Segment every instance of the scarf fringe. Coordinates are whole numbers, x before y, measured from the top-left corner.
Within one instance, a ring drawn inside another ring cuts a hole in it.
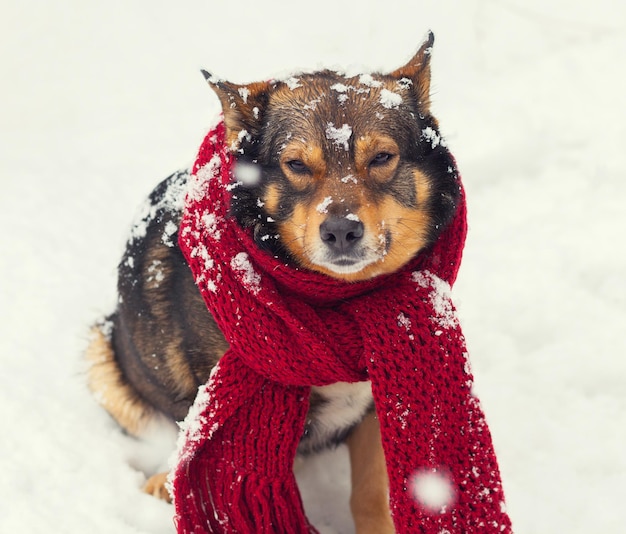
[[[292,474],[282,478],[271,478],[255,473],[240,473],[232,466],[216,465],[204,458],[188,464],[184,480],[177,480],[177,491],[184,495],[184,513],[177,516],[175,520],[178,532],[192,532],[196,534],[318,534],[317,530],[309,523],[303,511],[303,506],[295,478]],[[211,473],[220,473],[221,480],[232,481],[226,485],[217,484]],[[196,524],[192,518],[204,517],[206,523]]]

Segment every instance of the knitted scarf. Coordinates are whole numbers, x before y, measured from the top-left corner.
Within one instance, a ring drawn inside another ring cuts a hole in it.
[[[511,533],[491,437],[478,401],[471,391],[472,382],[463,335],[448,293],[458,271],[466,232],[466,215],[463,194],[455,217],[435,244],[399,272],[353,284],[287,265],[256,247],[249,230],[243,229],[227,215],[231,196],[233,157],[224,145],[225,129],[222,122],[204,140],[194,166],[179,233],[179,244],[190,266],[202,296],[230,346],[199,393],[183,425],[170,485],[175,505],[175,521],[179,533],[297,534],[317,532],[306,518],[292,469],[296,449],[303,432],[311,386],[370,380],[380,426],[390,485],[390,509],[398,534]]]

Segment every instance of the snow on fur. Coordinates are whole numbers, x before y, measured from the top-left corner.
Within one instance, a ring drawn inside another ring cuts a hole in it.
[[[349,146],[348,142],[352,134],[352,128],[348,124],[344,124],[338,128],[332,123],[328,123],[326,129],[326,137],[336,145],[336,146],[341,147],[347,152]]]

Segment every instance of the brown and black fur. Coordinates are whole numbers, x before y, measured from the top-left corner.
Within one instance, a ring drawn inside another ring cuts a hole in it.
[[[430,112],[430,55],[433,34],[408,64],[392,73],[350,78],[328,71],[300,75],[291,80],[237,85],[204,75],[221,100],[229,144],[239,163],[251,164],[261,173],[259,182],[233,185],[232,217],[243,227],[252,227],[258,246],[298,268],[306,268],[353,282],[397,270],[434,241],[454,213],[459,193],[452,158],[439,137],[437,121]],[[201,298],[185,260],[176,245],[179,218],[188,172],[172,174],[152,192],[142,219],[135,228],[119,268],[119,303],[114,313],[95,328],[87,356],[91,363],[90,384],[103,405],[129,433],[140,436],[156,419],[183,420],[199,388],[228,346]],[[394,532],[384,501],[386,492],[384,466],[377,423],[371,412],[371,399],[363,389],[339,385],[333,389],[314,389],[301,452],[315,450],[348,439],[353,471],[353,512],[358,533]],[[333,422],[330,429],[322,421],[335,406],[347,411]],[[162,494],[162,477],[148,485],[151,492]],[[352,135],[336,138],[344,124],[350,127]]]

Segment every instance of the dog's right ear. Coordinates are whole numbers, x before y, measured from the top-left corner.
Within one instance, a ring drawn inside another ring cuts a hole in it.
[[[270,82],[257,82],[245,85],[239,85],[219,79],[202,69],[203,75],[220,100],[224,116],[227,143],[230,149],[234,151],[239,149],[242,138],[249,136],[256,137],[260,132],[262,117],[269,98],[271,86]]]
[[[390,73],[390,75],[398,79],[406,78],[412,82],[412,90],[419,104],[424,110],[428,110],[430,105],[430,91],[431,73],[430,62],[433,44],[434,44],[434,35],[432,31],[429,31],[426,39],[423,43],[418,51],[407,64]]]

